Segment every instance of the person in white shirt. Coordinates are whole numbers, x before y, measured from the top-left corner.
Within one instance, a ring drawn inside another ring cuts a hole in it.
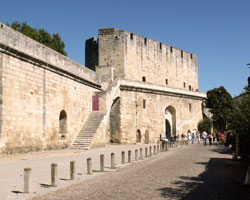
[[[206,146],[207,132],[205,131],[203,131],[202,135],[203,141],[203,145]]]

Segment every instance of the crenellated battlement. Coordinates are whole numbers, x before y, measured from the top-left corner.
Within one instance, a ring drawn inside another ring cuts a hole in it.
[[[114,70],[114,77],[126,78],[127,79],[147,82],[159,85],[163,85],[195,91],[198,90],[198,76],[197,57],[196,55],[180,49],[146,37],[126,31],[113,28],[107,28],[103,29],[99,29],[99,36],[96,53],[99,57],[90,63],[101,66],[113,66]],[[89,50],[86,46],[86,52],[93,52],[93,48]],[[87,63],[86,63],[86,67],[93,68]]]

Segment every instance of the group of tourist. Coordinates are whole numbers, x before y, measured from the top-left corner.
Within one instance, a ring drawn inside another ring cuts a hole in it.
[[[206,146],[207,144],[207,138],[209,141],[209,145],[212,145],[212,143],[217,144],[223,144],[225,140],[225,136],[224,133],[209,133],[209,134],[205,131],[202,132],[202,135],[198,130],[194,129],[192,131],[188,130],[188,132],[181,135],[181,139],[183,142],[184,140],[186,144],[190,143],[195,144],[196,141],[196,139],[199,145],[202,138],[203,142],[203,145]]]

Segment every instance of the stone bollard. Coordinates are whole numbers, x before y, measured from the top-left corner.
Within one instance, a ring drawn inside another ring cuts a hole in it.
[[[115,169],[115,153],[111,153],[111,169]]]
[[[152,154],[152,146],[150,146],[149,149],[149,155],[151,158]]]
[[[248,166],[248,168],[245,179],[244,184],[249,185],[250,185],[250,166]]]
[[[156,146],[154,144],[154,155],[156,155]]]
[[[166,152],[167,151],[168,143],[164,143],[163,146],[163,151]]]
[[[71,161],[70,164],[70,180],[74,180],[75,176],[75,161]]]
[[[31,168],[24,168],[24,193],[29,193],[30,191],[30,180]]]
[[[128,163],[131,163],[131,150],[129,150],[128,153]]]
[[[87,174],[90,175],[92,174],[92,158],[87,158]]]
[[[138,159],[138,150],[136,148],[135,153],[135,161],[139,160]]]
[[[145,159],[147,156],[148,148],[146,146],[145,149]]]
[[[52,163],[51,166],[51,186],[52,186],[56,187],[57,185],[57,164],[56,163]]]
[[[100,157],[100,171],[103,172],[104,172],[104,154],[101,154]]]
[[[143,148],[140,148],[140,159],[143,160]]]
[[[123,150],[121,153],[121,164],[125,164],[125,152]]]

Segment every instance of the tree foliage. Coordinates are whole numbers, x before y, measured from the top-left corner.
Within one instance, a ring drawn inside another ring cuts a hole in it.
[[[213,90],[209,90],[207,93],[207,98],[205,101],[206,106],[213,115],[212,117],[214,128],[219,131],[222,132],[226,130],[227,125],[229,122],[231,118],[231,113],[233,112],[234,108],[234,104],[231,96],[223,86],[218,87],[220,88],[214,88]]]
[[[230,129],[234,132],[232,133],[237,133],[239,134],[240,146],[240,153],[244,155],[250,156],[250,86],[249,86],[245,88],[245,93],[241,95],[243,95],[243,96],[242,100],[239,101],[236,108],[232,113],[232,119],[230,123]]]
[[[200,133],[204,132],[205,130],[207,133],[211,133],[212,124],[212,120],[209,118],[204,118],[204,119],[199,121],[198,125],[198,129]]]
[[[51,48],[60,53],[66,56],[67,56],[67,52],[64,50],[65,46],[65,45],[58,33],[52,35],[49,33],[44,29],[39,29],[33,28],[26,23],[27,22],[21,23],[20,23],[16,21],[11,24],[12,25],[6,24],[8,25],[12,28],[35,40],[45,45],[50,48]]]

